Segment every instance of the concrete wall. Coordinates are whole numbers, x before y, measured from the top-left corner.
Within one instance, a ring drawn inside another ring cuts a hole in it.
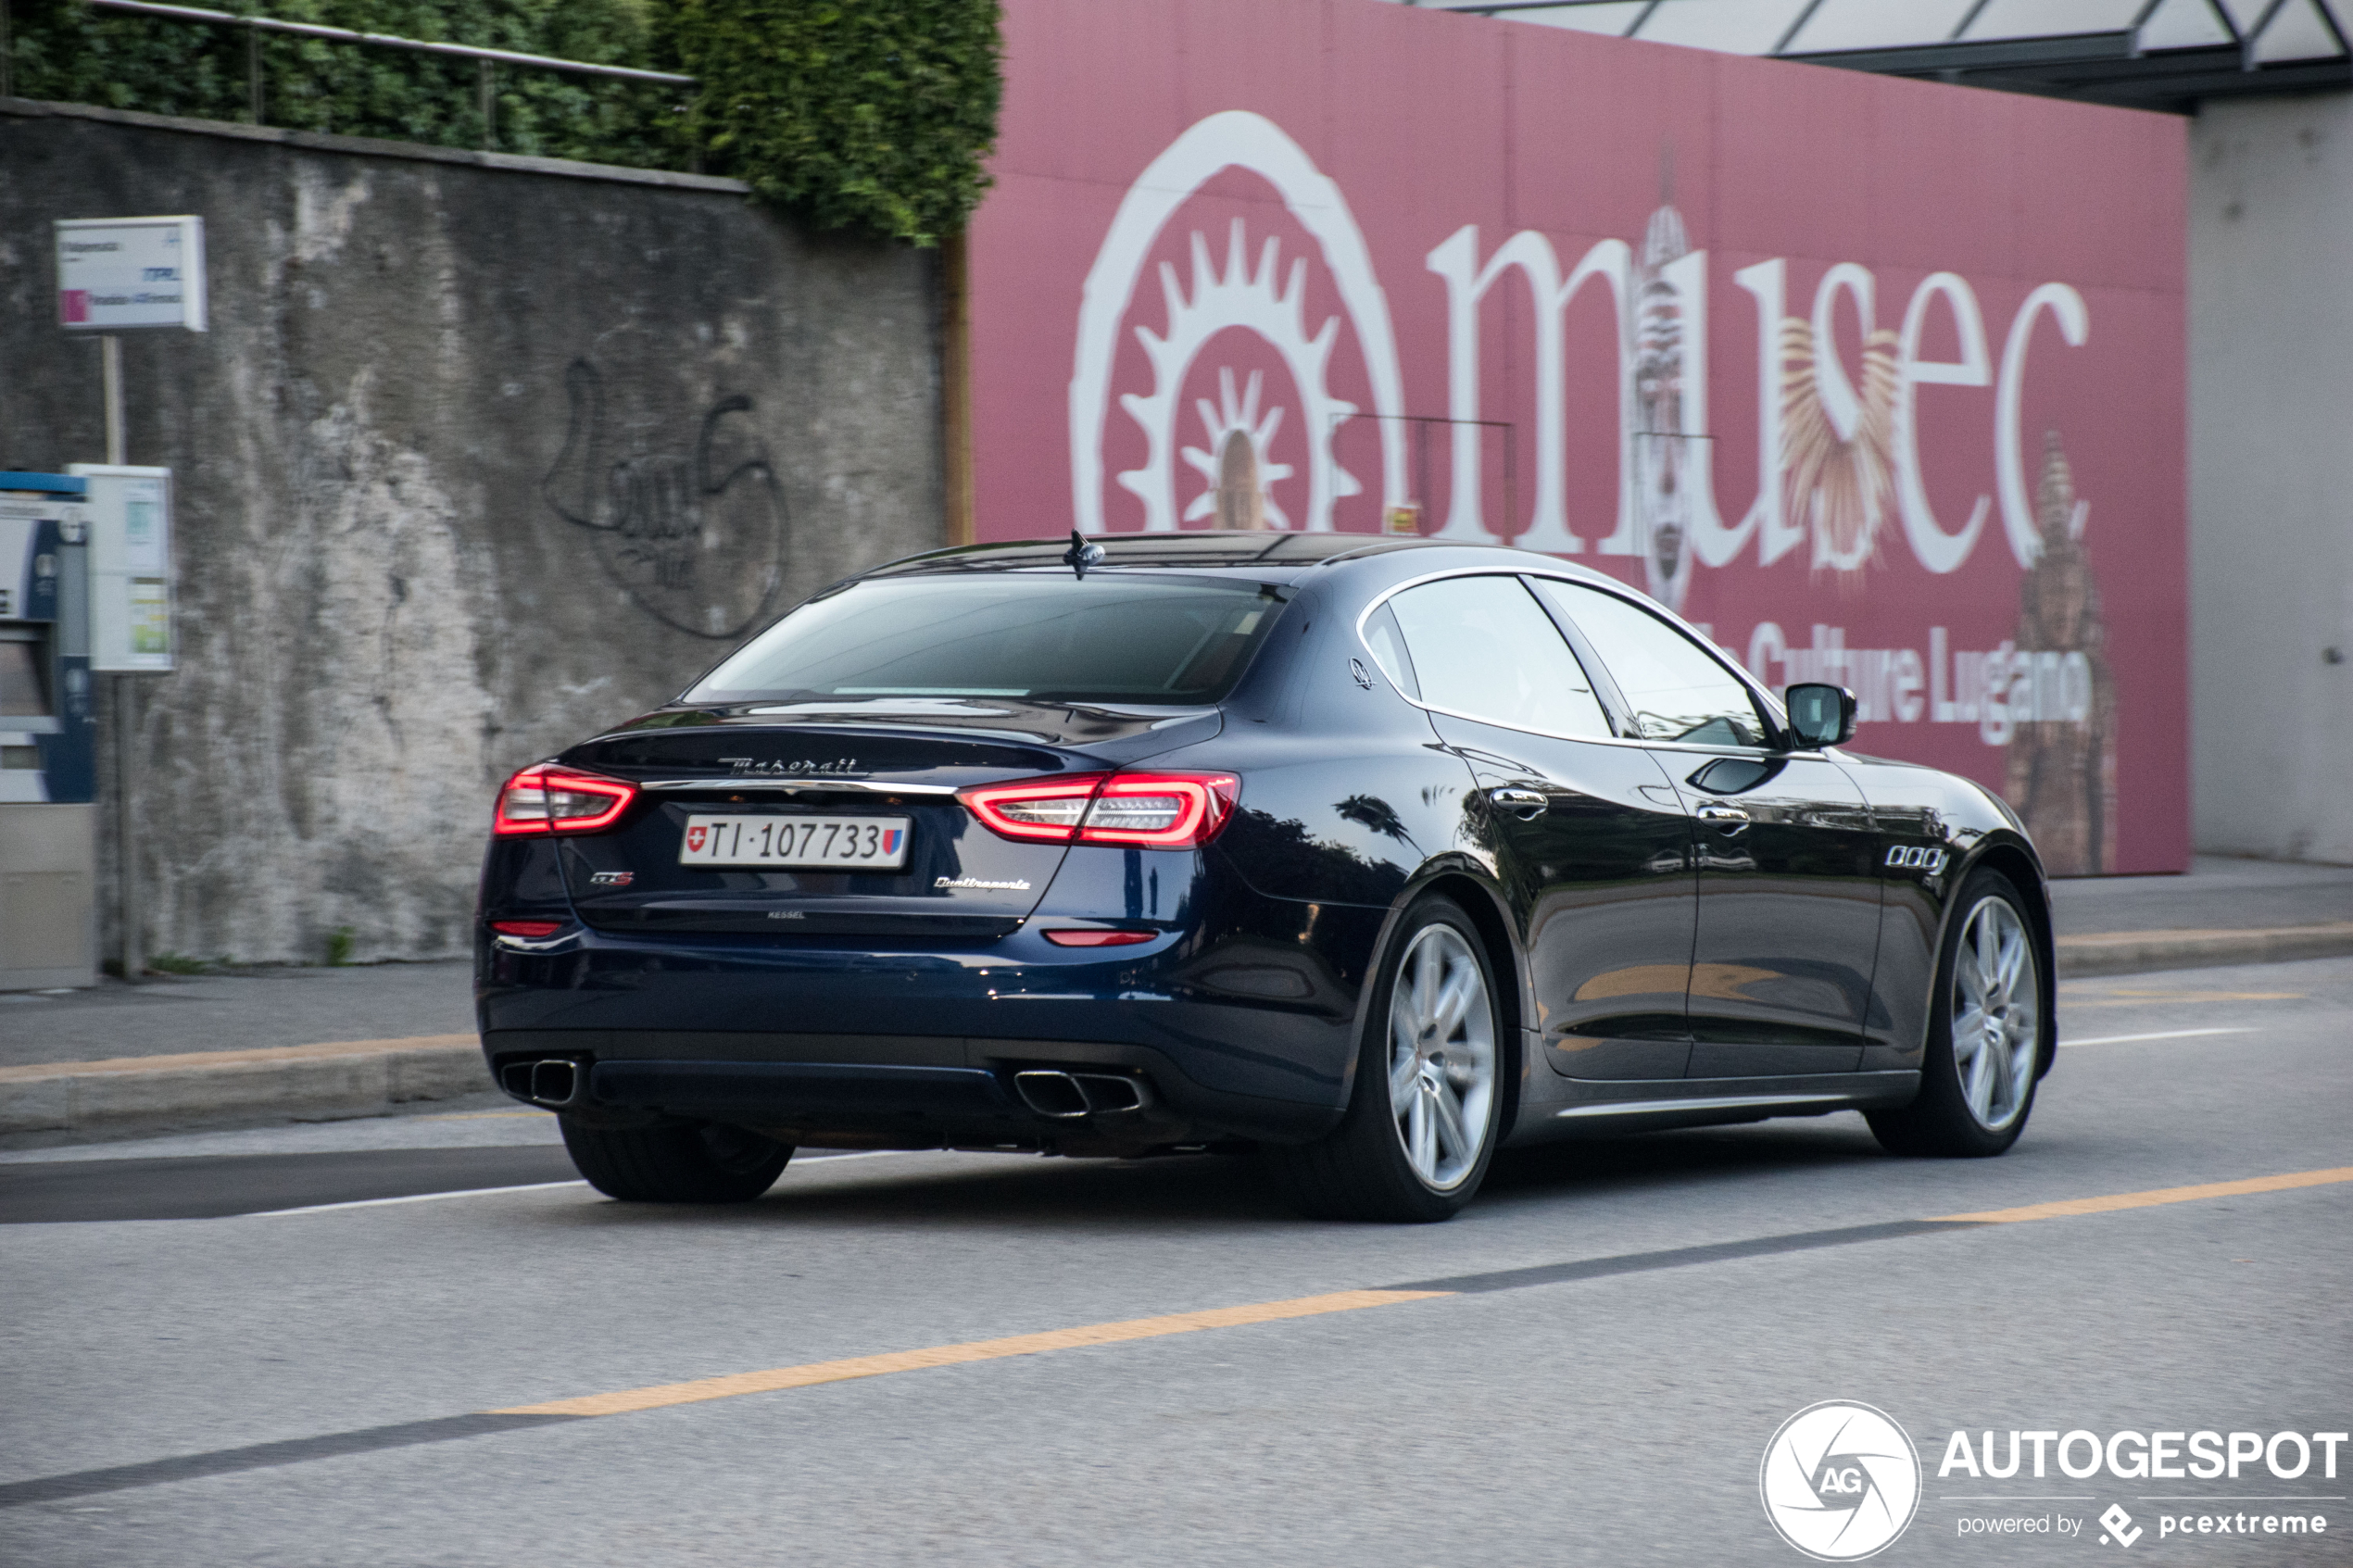
[[[2209,103],[2192,130],[2189,299],[2192,663],[2196,846],[2206,851],[2353,863],[2353,94]]]
[[[44,470],[104,458],[97,344],[54,326],[52,219],[186,212],[207,218],[213,331],[125,338],[129,461],[177,470],[180,669],[139,683],[133,791],[149,951],[318,961],[343,926],[359,959],[462,953],[493,790],[509,771],[673,696],[749,628],[839,575],[943,541],[937,270],[932,256],[881,243],[805,232],[749,207],[730,182],[0,102],[0,467]]]

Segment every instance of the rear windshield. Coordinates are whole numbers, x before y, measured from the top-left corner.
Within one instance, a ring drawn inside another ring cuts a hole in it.
[[[1115,576],[1100,572],[1082,580],[1066,573],[900,578],[862,583],[798,608],[717,667],[685,696],[689,703],[883,696],[970,696],[1123,704],[1192,706],[1218,702],[1230,691],[1281,608],[1276,589],[1264,584],[1189,578]]]

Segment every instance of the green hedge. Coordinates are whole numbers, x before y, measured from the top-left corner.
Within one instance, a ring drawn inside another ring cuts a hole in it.
[[[94,10],[69,0],[15,0],[14,88],[23,96],[207,119],[242,120],[248,117],[245,31]],[[483,145],[475,62],[362,45],[263,33],[265,121],[279,127],[459,146]],[[281,19],[620,65],[660,67],[659,17],[648,0],[276,0],[256,9]],[[495,144],[504,151],[648,167],[685,167],[693,155],[685,129],[688,89],[500,67],[496,75]]]
[[[1000,92],[997,0],[677,0],[674,34],[682,68],[701,82],[691,113],[691,132],[715,163],[748,180],[761,196],[804,213],[822,227],[856,222],[925,245],[963,227],[988,183],[980,165],[993,144]]]
[[[210,0],[211,6],[366,31],[696,75],[699,87],[621,82],[502,65],[496,71],[495,144],[498,150],[641,167],[698,168],[744,178],[761,197],[824,228],[853,224],[925,245],[961,228],[988,184],[981,165],[992,143],[1000,89],[997,0]],[[12,89],[22,96],[222,120],[248,119],[245,30],[93,10],[75,0],[13,0]],[[273,126],[467,147],[483,145],[476,63],[377,47],[263,34],[265,122]]]

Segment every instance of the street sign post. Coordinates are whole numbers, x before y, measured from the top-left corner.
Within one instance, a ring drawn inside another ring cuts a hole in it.
[[[126,461],[120,332],[126,330],[181,329],[200,332],[209,331],[203,220],[199,215],[55,220],[58,324],[69,332],[94,332],[100,339],[107,463],[120,466]]]
[[[69,464],[69,473],[84,480],[90,546],[89,586],[92,670],[112,674],[116,778],[115,827],[120,859],[117,885],[121,971],[127,982],[137,984],[145,971],[145,937],[137,864],[138,834],[132,797],[140,703],[134,674],[170,673],[174,667],[171,469],[117,465]]]
[[[133,799],[138,704],[133,674],[171,671],[170,470],[128,467],[120,332],[159,329],[208,331],[203,220],[198,215],[175,216],[57,220],[55,224],[57,322],[68,332],[94,332],[99,337],[105,422],[105,465],[73,465],[99,497],[107,539],[90,585],[98,671],[111,671],[116,759],[116,817],[122,973],[126,982],[138,983],[145,969],[145,950],[137,889],[136,817]]]

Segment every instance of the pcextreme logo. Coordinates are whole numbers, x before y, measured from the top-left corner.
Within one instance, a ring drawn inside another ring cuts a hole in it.
[[[1910,1438],[1889,1415],[1867,1404],[1832,1400],[1812,1405],[1785,1421],[1768,1444],[1760,1468],[1760,1493],[1767,1516],[1781,1537],[1804,1555],[1823,1562],[1850,1562],[1870,1557],[1896,1540],[1912,1522],[1921,1495],[1921,1467]]]

